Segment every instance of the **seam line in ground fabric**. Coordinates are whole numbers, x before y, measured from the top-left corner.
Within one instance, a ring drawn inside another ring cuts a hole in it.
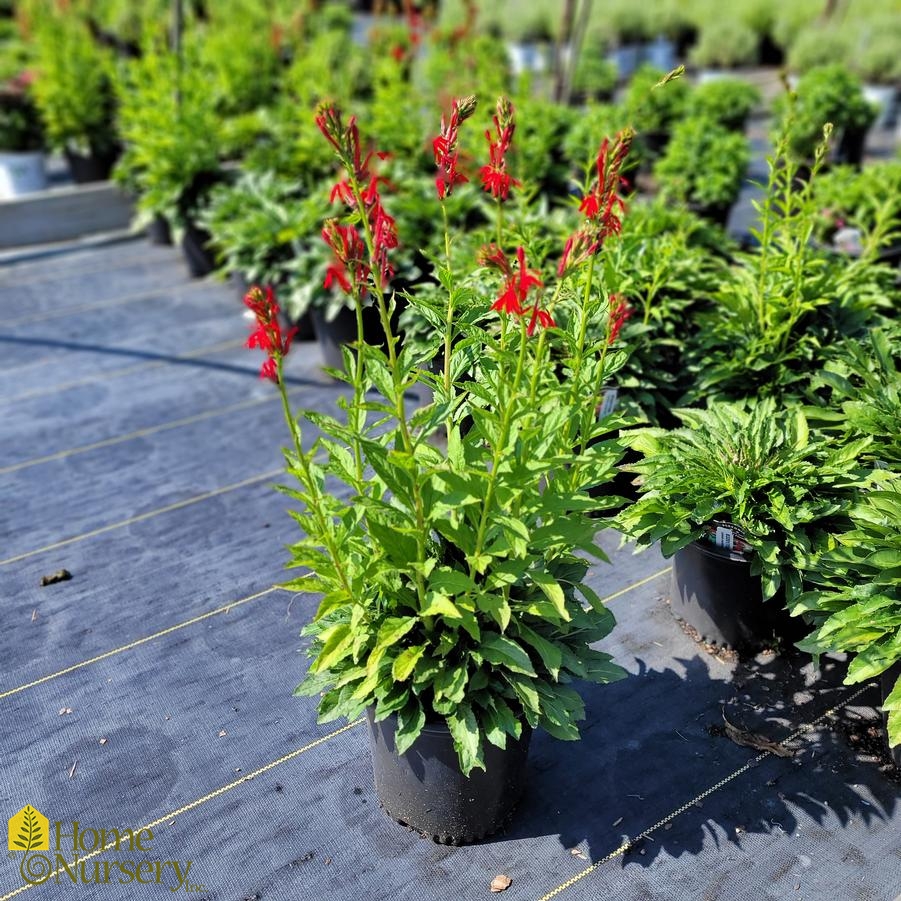
[[[0,692],[0,700],[37,686],[104,660],[213,617],[260,598],[274,591],[283,590],[280,586],[272,586],[254,594],[232,601],[227,604],[128,643],[79,662],[21,685]]]
[[[4,279],[0,283],[0,287],[14,287],[19,284],[39,284],[46,281],[55,281],[59,279],[59,273],[47,275],[45,269],[49,263],[60,259],[68,252],[64,250],[42,258],[26,260],[14,260],[10,262],[0,261],[0,274],[8,267],[33,267],[39,271],[28,278],[27,270],[24,278],[8,281]],[[79,277],[123,269],[146,260],[146,254],[142,252],[115,260],[114,265],[91,265],[80,268],[75,266],[65,271],[66,276]],[[72,252],[86,252],[95,253],[106,246],[101,244],[93,247],[72,247]]]
[[[224,415],[268,403],[278,402],[280,399],[277,393],[263,398],[249,399],[238,403],[205,411],[200,413],[151,426],[147,426],[122,435],[111,437],[100,441],[63,450],[43,456],[0,467],[0,475],[11,473],[37,465],[67,458],[80,454],[112,446],[139,438],[197,423],[220,415]],[[289,396],[296,394],[303,389],[297,389],[288,392]]]
[[[21,685],[0,692],[0,700],[45,683],[142,645],[223,613],[228,613],[234,608],[250,602],[275,591],[293,591],[280,585],[274,585],[257,593],[241,598],[146,636],[79,662]],[[656,578],[668,572],[669,568],[638,581],[600,600],[605,604],[609,601],[622,596]]]
[[[56,385],[32,389],[17,395],[0,397],[0,404],[13,403],[62,392],[69,389],[99,382],[108,382],[138,372],[173,364],[183,360],[187,361],[198,357],[244,346],[245,340],[231,340],[200,348],[181,354],[173,355],[167,359],[162,359],[114,369]]]
[[[33,550],[0,560],[0,567],[30,558],[34,556],[113,531],[170,512],[246,487],[274,478],[284,473],[284,468],[279,468],[238,482],[175,502],[165,506],[64,539]]]
[[[232,782],[218,788],[208,794],[162,816],[153,821],[133,830],[136,835],[139,830],[153,829],[204,804],[265,773],[351,730],[366,721],[362,717],[303,746],[294,750]],[[30,889],[48,882],[56,876],[64,872],[64,867],[60,866],[51,872],[43,882],[35,884],[25,884],[1,896],[0,901],[7,901]],[[78,862],[86,861],[103,853],[108,849],[104,846],[78,857]],[[110,843],[110,848],[114,847],[114,843]]]
[[[669,823],[735,779],[744,774],[772,755],[772,750],[766,750],[757,755],[737,770],[725,777],[673,811],[665,817],[627,841],[601,859],[595,862],[539,898],[538,901],[549,901],[593,873],[604,864],[624,855],[639,842],[660,828]],[[833,715],[867,691],[875,687],[875,682],[864,686],[808,723],[799,727],[776,744],[778,748],[790,742],[813,730],[819,723]]]
[[[672,566],[667,566],[656,572],[633,583],[619,590],[608,596],[601,599],[604,605],[630,592],[634,589],[641,587],[671,572]]]
[[[143,291],[91,303],[56,309],[42,313],[38,313],[15,319],[0,321],[0,328],[8,328],[40,322],[107,308],[157,297],[162,297],[174,289],[195,289],[204,285],[203,282],[190,282],[178,281],[150,291]]]

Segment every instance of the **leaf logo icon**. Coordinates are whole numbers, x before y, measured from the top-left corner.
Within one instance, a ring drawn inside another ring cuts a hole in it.
[[[11,851],[49,850],[49,822],[42,814],[30,805],[26,805],[14,816],[8,820],[8,846]]]

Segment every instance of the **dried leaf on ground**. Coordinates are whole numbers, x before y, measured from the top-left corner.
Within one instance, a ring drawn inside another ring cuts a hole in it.
[[[725,732],[726,737],[738,745],[751,748],[760,751],[765,751],[784,758],[790,758],[795,755],[795,751],[786,747],[763,736],[740,729],[731,723],[723,716]]]
[[[40,580],[40,586],[45,587],[54,584],[72,579],[72,575],[67,569],[62,569],[54,573],[42,576]]]
[[[504,874],[500,874],[495,876],[491,883],[489,888],[492,893],[497,893],[505,891],[512,883],[512,879],[508,876]]]

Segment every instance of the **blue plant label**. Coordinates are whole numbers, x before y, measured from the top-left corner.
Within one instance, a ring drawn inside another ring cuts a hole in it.
[[[716,546],[726,549],[731,551],[734,547],[734,533],[731,529],[720,526],[716,527],[715,542]]]

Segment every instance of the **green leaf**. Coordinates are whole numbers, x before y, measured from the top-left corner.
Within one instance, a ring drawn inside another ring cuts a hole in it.
[[[419,620],[415,617],[387,617],[383,622],[379,630],[374,650],[385,649],[389,648],[395,644],[413,628]]]
[[[503,667],[513,672],[533,677],[537,675],[526,651],[512,639],[492,632],[483,632],[481,645],[479,649],[484,659],[494,665]]]
[[[451,619],[459,620],[463,618],[463,614],[452,602],[448,597],[442,594],[430,594],[427,605],[421,612],[421,616],[445,616]]]
[[[312,672],[321,672],[329,670],[349,652],[353,642],[354,637],[349,625],[345,623],[340,623],[328,630],[322,647],[310,667]]]
[[[460,762],[462,772],[468,776],[474,768],[485,769],[480,728],[474,712],[468,703],[462,703],[455,712],[448,714],[446,718]]]
[[[409,678],[415,666],[419,659],[425,651],[425,645],[416,646],[405,648],[395,659],[392,666],[392,675],[396,681],[402,682]]]
[[[511,618],[512,612],[509,604],[501,594],[490,593],[483,593],[476,596],[476,606],[481,612],[486,613],[498,624],[502,632],[508,628]]]
[[[417,699],[411,698],[405,707],[398,712],[398,724],[395,736],[395,746],[397,754],[403,754],[410,748],[419,736],[426,722],[425,714],[421,705]]]
[[[524,624],[520,624],[518,628],[520,638],[527,643],[537,651],[545,667],[555,681],[559,678],[559,674],[563,661],[562,651],[554,644]]]
[[[538,585],[564,621],[569,621],[571,617],[566,607],[565,596],[562,588],[554,577],[545,571],[539,570],[533,570],[528,573],[534,582]]]

